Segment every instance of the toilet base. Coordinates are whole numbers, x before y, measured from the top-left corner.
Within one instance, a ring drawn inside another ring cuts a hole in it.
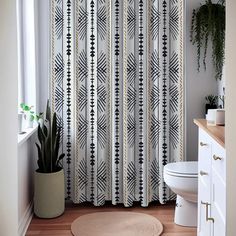
[[[178,195],[177,195],[175,211],[175,215],[174,222],[179,225],[183,226],[192,227],[197,227],[197,203],[187,201]]]

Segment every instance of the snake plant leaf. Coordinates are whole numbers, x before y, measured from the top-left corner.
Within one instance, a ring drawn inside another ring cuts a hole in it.
[[[43,142],[45,142],[45,136],[39,124],[38,126],[38,131],[37,129],[38,133],[38,138],[41,145],[42,145]]]
[[[45,173],[48,172],[47,163],[47,158],[48,160],[45,150],[45,144],[44,141],[41,145],[42,160],[43,161],[44,169],[41,171]]]
[[[47,104],[46,113],[46,120],[50,121],[49,122],[50,124],[51,120],[51,110],[49,104],[49,100],[47,100]]]
[[[44,147],[44,143],[41,144],[41,149],[40,147],[36,142],[36,146],[39,151],[40,149],[40,152],[38,152],[38,156],[39,154],[38,158],[40,161],[38,162],[42,163],[42,167],[41,169],[39,165],[39,168],[40,172],[44,172],[48,171],[46,169],[45,160]]]
[[[59,156],[58,161],[61,161],[65,156],[65,154],[63,153]]]
[[[54,153],[53,160],[55,162],[57,162],[59,150],[60,144],[60,133],[61,127],[59,127],[58,130],[56,137],[54,149]]]
[[[60,166],[58,165],[62,166],[61,162],[60,164],[61,161],[61,159],[62,161],[65,156],[65,154],[63,152],[59,157],[57,161],[57,165]]]
[[[42,128],[45,138],[48,134],[48,131],[46,125],[44,123],[43,128],[43,130]]]
[[[55,111],[53,115],[52,126],[52,147],[56,146],[55,145],[57,132],[57,119]]]
[[[46,160],[46,166],[47,170],[51,170],[52,172],[52,148],[51,133],[49,130],[48,135],[45,140],[45,156],[47,157]]]
[[[44,166],[42,158],[42,153],[39,145],[38,144],[37,142],[36,145],[38,153],[38,161],[37,161],[39,168],[40,169],[44,170],[45,169]]]
[[[38,170],[42,170],[43,168],[42,159],[38,159],[37,162],[39,168],[38,169]]]

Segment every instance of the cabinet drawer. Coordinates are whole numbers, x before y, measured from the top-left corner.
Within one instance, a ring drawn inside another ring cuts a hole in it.
[[[215,171],[222,179],[224,182],[226,179],[226,156],[225,149],[219,145],[216,141],[213,140],[212,145],[212,169],[216,170]]]

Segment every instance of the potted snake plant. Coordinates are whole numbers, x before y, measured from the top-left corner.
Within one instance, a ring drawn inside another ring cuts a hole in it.
[[[39,143],[36,143],[38,154],[38,161],[37,159],[38,168],[35,172],[34,195],[34,212],[38,217],[43,218],[53,218],[63,214],[65,206],[65,196],[64,177],[64,173],[62,165],[62,161],[65,155],[66,154],[60,153],[61,127],[58,126],[57,118],[56,113],[53,114],[53,118],[51,120],[51,112],[49,102],[47,102],[46,117],[44,121],[42,126],[38,124],[38,137]]]

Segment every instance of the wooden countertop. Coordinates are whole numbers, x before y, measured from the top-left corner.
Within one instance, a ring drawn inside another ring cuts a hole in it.
[[[203,129],[205,131],[214,139],[224,148],[225,148],[225,126],[207,126],[207,121],[204,119],[194,119],[194,123],[199,127]]]

